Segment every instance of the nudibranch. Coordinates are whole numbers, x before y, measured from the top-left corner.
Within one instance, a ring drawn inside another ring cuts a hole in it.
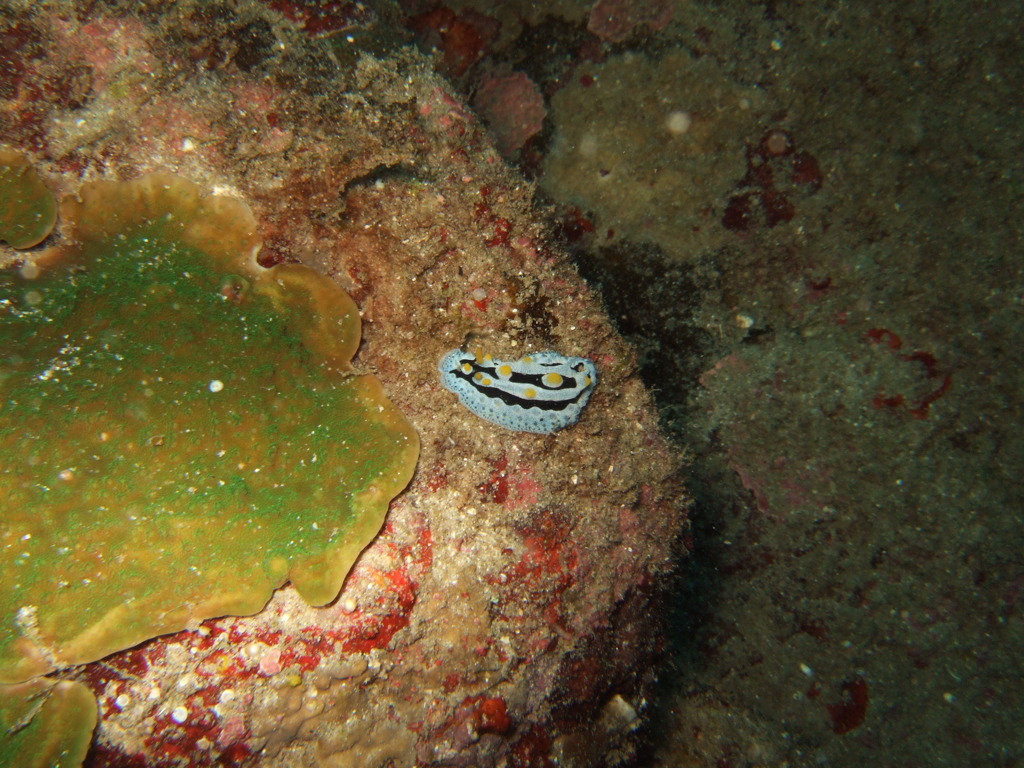
[[[564,356],[553,351],[544,351],[528,355],[514,361],[500,361],[477,349],[476,353],[455,349],[444,355],[439,364],[442,384],[458,396],[463,405],[479,417],[510,430],[548,434],[575,423],[597,383],[596,365],[587,358]]]

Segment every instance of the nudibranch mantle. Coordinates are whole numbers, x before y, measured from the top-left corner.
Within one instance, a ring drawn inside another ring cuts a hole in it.
[[[552,351],[534,353],[513,361],[502,361],[485,354],[454,349],[445,355],[439,363],[442,384],[458,396],[463,405],[479,417],[511,430],[548,434],[575,423],[597,383],[596,365],[587,358],[567,357]]]

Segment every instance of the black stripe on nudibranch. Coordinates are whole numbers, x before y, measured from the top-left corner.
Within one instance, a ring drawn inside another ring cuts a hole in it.
[[[547,399],[543,397],[528,398],[519,396],[511,392],[494,385],[484,385],[474,379],[475,372],[465,373],[459,367],[450,372],[455,376],[466,381],[468,385],[485,397],[499,400],[509,406],[517,406],[528,409],[535,408],[544,410],[559,411],[579,402],[582,397],[589,394],[589,390],[579,389],[571,399]],[[565,389],[576,389],[574,380],[571,385],[554,388],[548,388],[538,382],[542,375],[531,376],[519,375],[514,374],[509,380],[516,383],[533,384],[546,392],[558,392]],[[491,377],[491,381],[499,381],[495,378]]]

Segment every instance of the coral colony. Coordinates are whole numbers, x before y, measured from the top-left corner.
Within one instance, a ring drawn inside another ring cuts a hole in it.
[[[0,761],[21,754],[24,764],[50,765],[58,754],[85,754],[97,709],[84,685],[40,677],[214,617],[256,613],[287,579],[312,606],[333,601],[356,557],[379,531],[389,502],[409,481],[418,456],[418,436],[371,376],[353,375],[349,363],[359,342],[360,324],[355,303],[334,283],[302,265],[259,267],[254,259],[259,243],[254,219],[242,202],[201,195],[198,186],[168,174],[151,174],[130,183],[89,183],[61,206],[62,221],[73,230],[72,242],[0,272],[0,453],[0,476],[5,506],[0,528],[0,626],[0,721],[12,736],[2,741]],[[0,157],[0,199],[5,203],[1,235],[15,247],[42,240],[53,224],[47,196],[28,165],[12,154]]]

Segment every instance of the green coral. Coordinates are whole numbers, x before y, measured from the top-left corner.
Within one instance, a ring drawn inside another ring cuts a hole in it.
[[[25,156],[11,149],[0,147],[0,240],[18,249],[28,248],[41,242],[51,231],[56,221],[57,207],[55,200]]]
[[[0,493],[5,501],[0,536],[0,681],[14,684],[71,665],[88,662],[160,634],[180,630],[212,616],[254,613],[288,579],[310,604],[333,601],[356,557],[378,532],[391,499],[408,483],[418,455],[418,437],[371,376],[351,374],[350,360],[359,342],[359,314],[353,302],[334,282],[300,265],[260,268],[253,259],[259,243],[251,213],[238,201],[202,196],[196,186],[168,174],[155,174],[127,184],[95,183],[62,205],[62,217],[74,226],[74,245],[43,253],[37,261],[0,273]],[[0,697],[9,703],[14,685]]]
[[[77,768],[85,757],[97,719],[97,704],[88,688],[80,683],[36,678],[23,683],[4,687],[4,691],[0,698],[0,733],[6,734],[0,741],[0,765],[21,768]]]

